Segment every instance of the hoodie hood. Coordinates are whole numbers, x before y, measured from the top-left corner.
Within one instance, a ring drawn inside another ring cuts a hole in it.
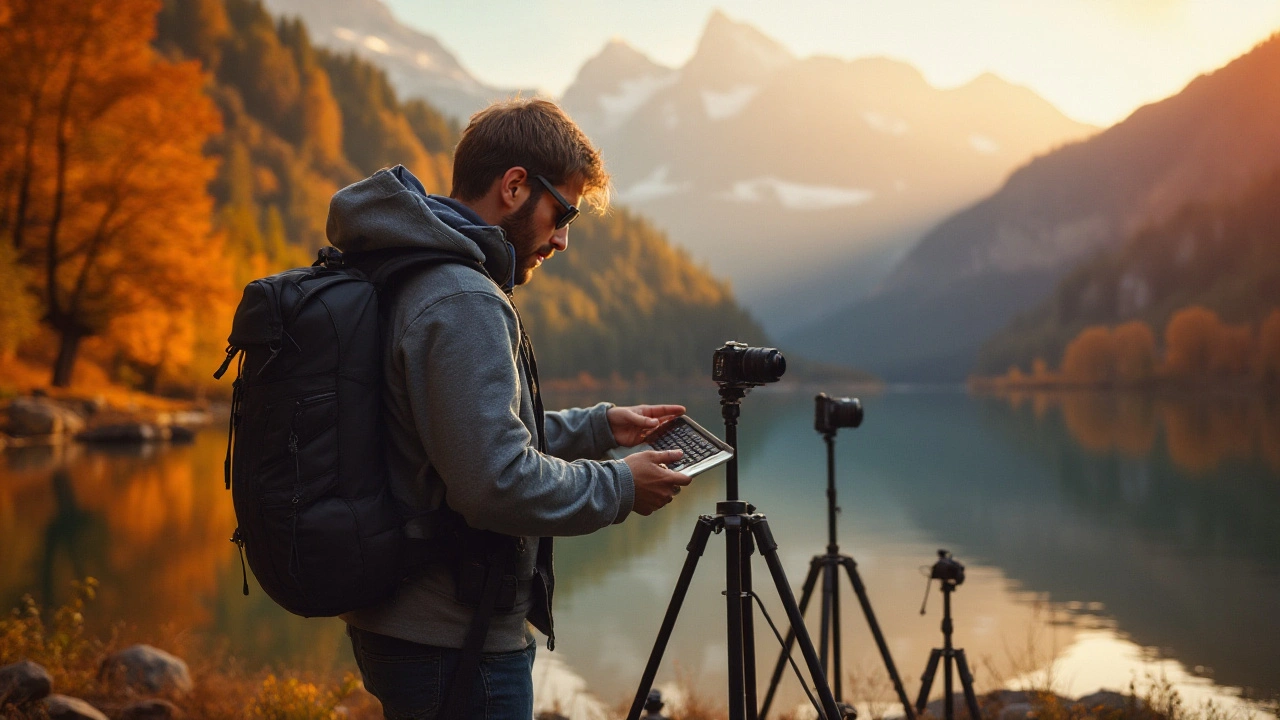
[[[363,252],[393,248],[425,248],[452,253],[483,264],[490,276],[509,291],[514,285],[515,251],[501,228],[487,224],[469,208],[454,199],[427,194],[421,182],[402,165],[378,172],[337,192],[331,200],[326,229],[328,241],[343,252]]]

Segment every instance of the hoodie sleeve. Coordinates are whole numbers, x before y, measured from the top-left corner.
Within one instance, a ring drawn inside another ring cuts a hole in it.
[[[600,458],[608,451],[618,446],[608,422],[607,411],[614,406],[610,403],[599,403],[587,409],[575,408],[558,411],[547,411],[545,415],[548,453],[565,460],[590,459]]]
[[[427,307],[408,325],[397,347],[405,370],[411,408],[427,457],[445,484],[447,504],[462,515],[471,527],[522,536],[560,536],[585,534],[625,519],[634,502],[634,486],[629,467],[621,461],[566,461],[538,452],[520,415],[521,393],[517,355],[518,325],[514,311],[502,298],[486,292],[463,292],[448,296]]]

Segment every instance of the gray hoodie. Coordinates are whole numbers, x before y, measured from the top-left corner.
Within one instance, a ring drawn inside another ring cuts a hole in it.
[[[393,495],[412,514],[433,510],[445,502],[474,528],[526,538],[519,565],[519,586],[515,610],[494,615],[483,651],[502,652],[523,649],[529,641],[525,618],[551,637],[551,536],[582,535],[623,520],[632,509],[635,485],[624,461],[592,461],[616,445],[605,414],[610,405],[545,413],[546,454],[538,451],[533,382],[520,360],[521,327],[511,296],[516,254],[500,228],[486,225],[472,210],[452,199],[427,195],[419,181],[401,165],[341,189],[331,200],[327,229],[328,240],[342,251],[367,251],[398,247],[422,247],[454,253],[483,265],[487,276],[473,266],[449,262],[429,266],[400,283],[385,335],[383,398],[388,466]],[[452,571],[432,565],[384,603],[341,616],[346,622],[365,630],[434,646],[461,648],[472,610],[455,601]]]

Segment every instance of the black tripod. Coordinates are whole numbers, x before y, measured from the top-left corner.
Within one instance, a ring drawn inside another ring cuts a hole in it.
[[[738,499],[736,436],[741,401],[748,388],[760,383],[722,383],[720,387],[721,407],[726,429],[726,441],[736,450],[726,467],[726,501],[717,503],[715,515],[702,515],[697,520],[682,569],[628,716],[628,720],[637,720],[645,703],[697,565],[711,533],[725,531],[726,545],[727,654],[728,658],[728,715],[730,720],[757,720],[756,678],[752,600],[757,599],[751,588],[750,557],[757,545],[765,560],[793,630],[798,633],[800,645],[818,696],[814,704],[823,720],[838,720],[848,716],[837,707],[777,554],[777,546],[764,515],[755,513],[755,507]]]
[[[876,618],[854,560],[851,556],[840,554],[836,536],[836,515],[839,511],[836,501],[834,462],[834,441],[836,430],[828,427],[823,434],[827,450],[827,489],[829,540],[826,553],[812,557],[809,572],[804,584],[799,608],[802,616],[807,609],[819,575],[822,577],[822,605],[820,651],[822,671],[825,675],[829,667],[833,670],[834,698],[843,703],[839,584],[839,570],[844,569],[853,587],[896,692],[905,712],[907,720],[915,720],[915,715]],[[761,710],[761,717],[766,717],[771,705],[794,641],[794,632],[788,634],[774,670]],[[834,661],[828,665],[829,656]],[[822,403],[823,395],[817,402]]]
[[[944,601],[944,614],[941,628],[944,635],[944,647],[932,649],[922,680],[922,684],[916,705],[917,712],[924,711],[940,659],[944,661],[944,720],[954,720],[954,702],[952,672],[954,663],[958,670],[961,681],[970,720],[981,720],[982,716],[978,707],[971,673],[963,649],[954,648],[952,642],[953,624],[951,614],[951,595],[964,580],[964,566],[952,558],[948,551],[940,549],[938,553],[939,559],[933,566],[930,579],[939,579]],[[929,594],[926,588],[925,602]],[[920,614],[924,614],[923,603]]]

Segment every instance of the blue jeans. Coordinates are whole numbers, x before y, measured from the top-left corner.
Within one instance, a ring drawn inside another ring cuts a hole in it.
[[[355,658],[367,690],[381,701],[386,720],[431,720],[438,717],[443,693],[451,687],[462,650],[436,647],[390,637],[347,626]],[[467,713],[460,718],[479,720],[530,720],[533,715],[532,668],[537,644],[531,641],[525,649],[511,652],[484,654],[472,690]]]

